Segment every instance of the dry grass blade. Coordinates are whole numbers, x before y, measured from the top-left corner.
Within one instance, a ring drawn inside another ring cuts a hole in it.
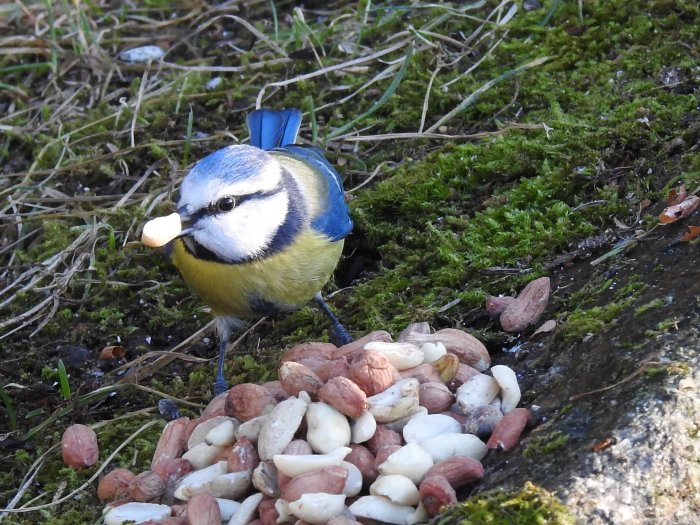
[[[493,136],[498,136],[513,130],[539,130],[544,127],[540,124],[528,124],[512,123],[496,131],[481,132],[470,134],[456,134],[454,135],[442,133],[422,132],[391,133],[370,135],[357,135],[352,133],[342,136],[336,137],[335,141],[356,142],[374,142],[378,141],[411,140],[427,139],[434,140],[452,140],[456,141],[477,140]]]
[[[327,66],[313,72],[299,75],[287,80],[268,83],[260,90],[256,99],[256,108],[261,107],[264,95],[267,88],[272,87],[282,87],[296,83],[304,80],[308,80],[328,73],[345,69],[376,60],[382,57],[405,47],[408,41],[402,41],[398,43],[376,52],[331,66]]]
[[[455,117],[467,108],[474,104],[479,98],[482,95],[492,87],[502,81],[514,77],[527,70],[538,66],[550,61],[554,57],[540,57],[508,71],[487,82],[467,97],[454,108],[442,117],[425,131],[429,133],[437,130]]]

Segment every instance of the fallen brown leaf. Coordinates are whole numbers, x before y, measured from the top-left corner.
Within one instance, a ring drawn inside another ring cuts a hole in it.
[[[669,206],[674,206],[680,204],[685,200],[687,196],[687,192],[684,184],[682,184],[677,188],[671,189],[668,194],[667,201]]]
[[[532,334],[531,338],[532,338],[539,334],[551,332],[555,329],[557,324],[555,320],[551,319],[546,321]]]
[[[686,217],[696,210],[700,204],[700,198],[696,196],[690,196],[680,203],[680,204],[668,207],[659,215],[659,219],[662,224],[668,224],[684,218]]]
[[[696,226],[690,225],[684,234],[681,239],[682,242],[688,242],[700,236],[700,226]]]

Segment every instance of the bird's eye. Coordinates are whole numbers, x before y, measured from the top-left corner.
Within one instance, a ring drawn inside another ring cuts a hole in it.
[[[219,199],[216,204],[217,209],[222,212],[228,212],[232,210],[235,206],[235,199],[230,196],[226,196]]]

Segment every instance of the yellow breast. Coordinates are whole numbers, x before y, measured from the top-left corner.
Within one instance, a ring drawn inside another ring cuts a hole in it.
[[[329,242],[323,235],[312,231],[308,231],[298,236],[292,244],[280,252],[263,259],[241,264],[226,264],[198,259],[190,254],[179,239],[174,242],[172,260],[190,286],[211,308],[215,315],[244,318],[259,316],[260,312],[254,307],[262,302],[268,303],[281,310],[292,310],[308,302],[328,281],[340,258],[344,241]]]

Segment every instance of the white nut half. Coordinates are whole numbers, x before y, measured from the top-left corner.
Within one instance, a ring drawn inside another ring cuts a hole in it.
[[[402,475],[408,478],[417,485],[421,481],[425,474],[433,465],[432,456],[419,445],[415,443],[409,443],[389,455],[387,459],[377,467],[380,473],[386,475],[395,474]]]
[[[115,507],[108,507],[108,510],[104,516],[104,523],[107,525],[121,525],[124,523],[140,523],[146,521],[156,521],[167,517],[171,515],[171,510],[169,506],[160,504],[136,502],[131,502]]]
[[[521,393],[515,372],[510,368],[504,365],[496,365],[490,369],[493,376],[500,386],[501,392],[501,404],[500,408],[503,413],[507,413],[517,407],[521,397]]]
[[[434,462],[439,462],[454,456],[464,456],[479,460],[484,458],[488,450],[486,444],[476,436],[471,434],[455,433],[447,433],[438,435],[421,442],[420,446],[430,454]]]
[[[269,414],[261,428],[258,437],[258,453],[261,460],[270,460],[275,454],[280,454],[291,441],[300,425],[307,409],[308,402],[300,394],[299,398],[292,397],[282,401],[275,406]]]
[[[222,423],[226,421],[231,421],[235,428],[238,424],[238,421],[226,416],[215,416],[200,423],[195,427],[188,439],[187,446],[188,450],[193,448],[200,443],[216,444],[205,441],[207,434]]]
[[[348,473],[342,493],[348,497],[351,497],[355,496],[361,492],[363,484],[362,474],[358,467],[347,461],[342,461],[340,465],[347,469]]]
[[[347,417],[327,403],[319,402],[309,404],[306,410],[307,436],[307,441],[315,452],[323,454],[328,453],[340,447],[346,446],[350,443],[351,435],[351,429]]]
[[[495,399],[500,389],[498,382],[490,376],[481,373],[473,376],[460,386],[456,393],[456,400],[462,413],[467,414],[476,408],[482,406],[487,405]]]
[[[246,495],[251,487],[252,471],[248,470],[224,474],[213,479],[206,488],[206,492],[215,497],[236,500]]]
[[[373,341],[364,345],[364,349],[378,352],[385,356],[390,363],[399,371],[409,369],[424,363],[424,354],[419,347],[411,343]]]
[[[362,443],[367,441],[375,434],[377,425],[373,415],[370,411],[365,411],[362,415],[354,419],[351,423],[351,441],[354,443]]]
[[[203,492],[216,477],[226,474],[228,469],[226,461],[220,461],[200,470],[196,470],[186,475],[179,481],[174,492],[175,497],[182,500],[187,500],[193,495],[199,492]]]
[[[413,378],[408,378],[397,382],[387,389],[373,396],[367,398],[368,405],[368,409],[372,414],[377,422],[386,423],[400,419],[410,414],[419,404],[419,383],[417,379]]]
[[[234,513],[227,525],[245,525],[251,522],[263,497],[262,493],[255,493],[243,500],[238,508]]]
[[[447,353],[446,348],[443,343],[438,341],[439,342],[426,342],[421,345],[421,349],[424,355],[424,362],[428,363],[432,363]]]
[[[177,237],[182,231],[181,216],[177,213],[173,213],[167,216],[159,217],[151,220],[146,223],[143,228],[141,239],[144,244],[150,247],[159,247],[163,246]]]
[[[228,521],[232,517],[235,512],[241,505],[239,502],[229,499],[219,498],[215,498],[219,507],[220,512],[222,521]]]
[[[358,518],[370,519],[391,524],[402,525],[406,523],[408,518],[414,514],[414,508],[410,506],[397,504],[382,496],[369,495],[361,497],[349,506],[350,512]]]
[[[327,454],[306,454],[302,455],[282,454],[275,455],[272,459],[275,465],[280,472],[290,477],[295,477],[332,465],[339,465],[352,450],[348,447],[341,447]]]
[[[249,420],[242,423],[237,427],[235,435],[236,439],[240,439],[244,437],[248,438],[252,442],[257,442],[262,428],[269,418],[269,413],[268,413]]]
[[[342,494],[314,493],[306,493],[296,500],[288,503],[289,512],[298,518],[306,522],[314,524],[325,524],[334,516],[341,514],[344,511],[346,495]]]
[[[236,441],[235,432],[236,428],[236,424],[232,418],[228,418],[217,425],[208,432],[203,440],[210,445],[223,446],[232,446]]]
[[[420,500],[419,491],[415,484],[407,477],[400,475],[382,475],[377,478],[369,488],[370,495],[383,496],[400,505],[416,506]]]
[[[454,418],[448,415],[440,414],[426,414],[428,415],[415,416],[407,423],[403,429],[403,434],[404,440],[408,443],[419,443],[425,440],[441,434],[450,433],[458,433],[461,429],[460,423]]]
[[[211,445],[203,442],[196,445],[183,454],[182,458],[188,460],[192,465],[195,470],[203,469],[215,463],[226,447]]]

